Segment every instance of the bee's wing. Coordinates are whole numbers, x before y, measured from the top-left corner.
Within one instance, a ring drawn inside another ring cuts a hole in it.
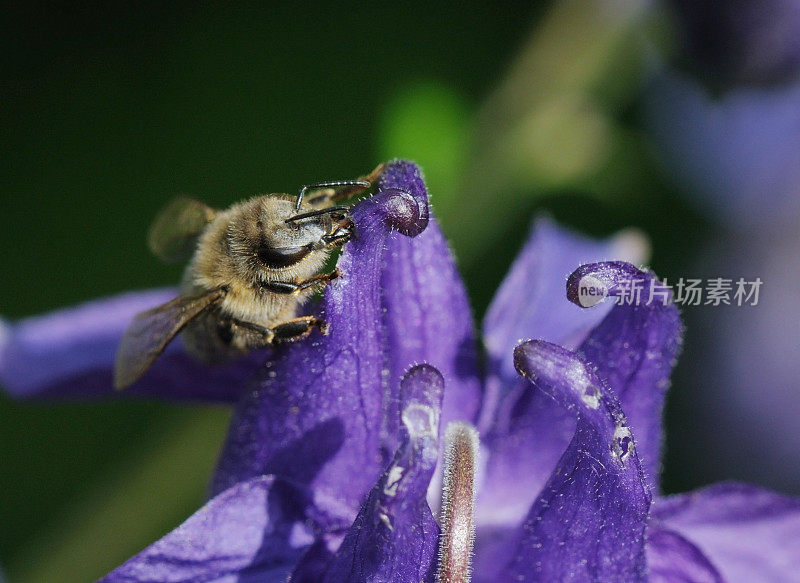
[[[132,384],[142,376],[163,351],[169,342],[193,319],[220,302],[224,296],[224,290],[216,289],[198,297],[180,296],[169,302],[145,312],[138,314],[131,323],[121,341],[116,358],[114,374],[114,384],[117,389],[122,389]]]
[[[148,235],[148,246],[155,255],[164,261],[169,263],[185,261],[190,258],[195,246],[197,238],[207,224],[215,218],[217,211],[201,202],[184,196],[179,196],[162,209],[150,228]]]

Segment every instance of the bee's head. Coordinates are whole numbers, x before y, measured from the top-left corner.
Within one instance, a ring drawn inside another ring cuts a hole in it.
[[[231,221],[228,231],[228,243],[231,254],[243,260],[250,274],[288,271],[296,272],[301,265],[309,264],[309,271],[314,271],[320,267],[327,257],[327,251],[330,242],[329,238],[336,225],[336,210],[315,211],[298,213],[295,209],[294,200],[276,196],[264,196],[250,201],[242,207],[241,212]],[[317,261],[308,261],[316,256]]]

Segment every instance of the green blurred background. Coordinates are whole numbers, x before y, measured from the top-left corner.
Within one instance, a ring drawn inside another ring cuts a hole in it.
[[[531,217],[544,208],[561,221],[595,236],[636,225],[651,237],[654,270],[670,279],[686,275],[686,260],[708,226],[684,204],[652,159],[647,141],[637,126],[637,98],[642,74],[641,39],[645,27],[633,2],[623,11],[607,11],[607,3],[557,2],[482,4],[410,2],[366,9],[314,5],[144,2],[86,5],[26,3],[3,17],[2,139],[2,274],[0,312],[11,320],[125,290],[175,284],[182,268],[160,264],[145,249],[144,232],[160,206],[177,193],[188,193],[220,207],[256,193],[296,190],[303,182],[352,178],[395,156],[415,159],[426,171],[434,207],[452,244],[479,319],[526,234]],[[135,401],[76,404],[19,404],[0,396],[0,564],[11,581],[86,581],[100,576],[182,521],[201,503],[229,417],[227,409]],[[688,489],[714,478],[679,459],[692,445],[670,438],[664,483],[667,492]],[[680,369],[670,406],[670,422],[691,413],[691,400],[681,395]]]

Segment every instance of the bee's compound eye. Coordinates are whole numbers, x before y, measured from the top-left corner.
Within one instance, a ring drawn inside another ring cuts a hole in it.
[[[258,258],[266,267],[273,268],[281,268],[290,266],[300,261],[308,255],[312,249],[312,244],[293,247],[276,247],[262,246],[258,248],[257,253]]]

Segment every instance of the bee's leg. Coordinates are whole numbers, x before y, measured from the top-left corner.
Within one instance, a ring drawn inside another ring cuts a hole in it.
[[[353,222],[348,218],[343,219],[345,220],[340,221],[330,233],[322,237],[319,244],[322,248],[339,248],[349,241],[353,233]]]
[[[321,208],[327,207],[340,200],[345,199],[360,193],[370,188],[381,174],[384,168],[385,164],[381,163],[372,172],[355,180],[349,181],[343,181],[325,182],[308,185],[303,186],[299,192],[295,208],[299,210],[303,199],[310,191],[319,191],[311,193],[307,201],[310,205]]]
[[[329,273],[319,274],[297,284],[300,290],[305,290],[319,286],[325,286],[342,275],[338,268]]]
[[[313,245],[312,249],[315,250],[340,247],[352,238],[353,222],[347,216],[347,207],[335,206],[299,214],[284,220],[285,223],[290,223],[310,217],[329,213],[335,222],[330,232],[322,237]]]
[[[303,316],[286,321],[277,325],[272,328],[273,336],[272,343],[291,342],[307,337],[316,327],[325,336],[328,332],[328,326],[326,322],[318,318],[311,316]]]
[[[338,269],[334,269],[332,272],[314,276],[304,281],[296,283],[292,282],[279,282],[281,281],[261,283],[261,289],[272,293],[289,295],[310,289],[318,286],[322,286],[326,285],[341,275]]]
[[[251,348],[257,348],[276,343],[296,341],[306,337],[316,328],[326,335],[329,327],[325,321],[313,316],[302,316],[287,321],[270,328],[247,322],[236,320],[234,324],[249,331],[250,335],[247,341]]]

